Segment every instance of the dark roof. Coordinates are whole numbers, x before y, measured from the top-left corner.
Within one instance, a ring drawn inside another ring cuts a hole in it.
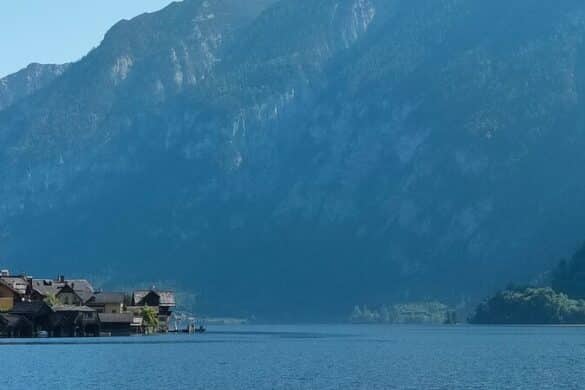
[[[49,306],[45,302],[41,301],[34,301],[32,302],[16,302],[11,312],[12,314],[35,315],[41,313],[45,310],[49,310]]]
[[[160,300],[160,306],[176,306],[175,295],[173,292],[169,291],[147,290],[139,290],[134,292],[134,305],[140,306],[145,297],[151,293],[153,293],[158,296],[159,296]]]
[[[120,304],[124,303],[125,299],[125,293],[107,292],[101,292],[93,295],[93,297],[87,303],[100,305],[109,304]]]
[[[78,298],[84,302],[87,300],[85,299],[84,299],[80,296],[78,292],[73,289],[69,284],[65,284],[59,291],[57,294],[57,296],[58,296],[65,293],[71,294],[75,294]]]
[[[82,279],[77,280],[66,280],[65,282],[70,285],[73,289],[82,299],[85,302],[93,296],[94,292],[94,288],[89,281]]]
[[[33,278],[32,285],[33,290],[37,291],[40,295],[44,296],[53,295],[57,295],[63,285],[58,282],[52,280],[34,279]]]
[[[55,312],[95,312],[95,310],[86,306],[64,305],[55,305],[50,308]]]
[[[94,292],[93,286],[86,280],[81,279],[75,280],[65,280],[64,282],[46,279],[33,279],[32,284],[33,289],[43,296],[53,295],[57,296],[61,289],[67,285],[71,287],[78,296],[85,302],[93,296]]]
[[[134,319],[133,313],[99,313],[98,316],[102,324],[107,323],[129,324],[133,323]]]

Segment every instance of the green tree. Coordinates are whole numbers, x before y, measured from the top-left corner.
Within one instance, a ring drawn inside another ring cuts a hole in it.
[[[60,301],[55,294],[48,294],[44,300],[45,303],[51,307],[58,305],[61,303]]]
[[[585,323],[585,301],[571,299],[565,294],[556,292],[550,288],[537,288],[529,287],[504,290],[499,292],[483,303],[479,305],[474,315],[470,318],[470,322],[481,324],[578,324]]]
[[[159,323],[158,314],[156,310],[152,307],[144,306],[141,313],[142,315],[143,323],[148,333],[154,333],[158,329]]]

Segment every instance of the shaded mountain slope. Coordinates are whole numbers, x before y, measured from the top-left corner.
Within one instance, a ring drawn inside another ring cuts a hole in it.
[[[15,266],[105,273],[115,279],[118,271],[137,280],[174,280],[202,295],[217,311],[237,311],[292,318],[342,315],[355,304],[376,304],[432,297],[453,301],[475,297],[507,280],[530,278],[580,239],[585,222],[585,185],[577,168],[583,165],[583,46],[585,7],[579,1],[563,1],[552,11],[538,2],[459,0],[422,1],[338,0],[258,2],[242,8],[241,2],[190,0],[115,26],[100,45],[48,87],[0,113],[0,184],[0,236],[6,259]]]

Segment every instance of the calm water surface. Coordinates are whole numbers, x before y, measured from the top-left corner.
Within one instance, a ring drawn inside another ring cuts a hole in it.
[[[206,335],[180,335],[122,338],[40,340],[0,340],[0,389],[141,389],[477,389],[585,389],[585,328],[525,327],[421,327],[345,326],[314,326],[263,326],[215,327]]]

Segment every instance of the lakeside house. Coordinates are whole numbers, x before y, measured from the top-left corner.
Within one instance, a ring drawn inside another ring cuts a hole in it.
[[[150,307],[156,307],[158,316],[159,326],[163,332],[169,331],[168,326],[172,310],[176,307],[175,294],[169,291],[157,291],[154,287],[150,290],[145,290],[135,291],[132,296],[132,306],[128,308],[135,313],[145,306]]]
[[[52,337],[123,336],[148,332],[167,332],[169,320],[176,305],[175,294],[171,291],[160,291],[156,289],[134,291],[130,294],[119,292],[108,292],[95,290],[90,282],[84,279],[67,279],[63,276],[54,279],[35,279],[25,275],[11,276],[8,270],[0,271],[0,337],[35,337],[41,335]],[[146,309],[158,319],[155,325],[145,323],[143,317]]]

